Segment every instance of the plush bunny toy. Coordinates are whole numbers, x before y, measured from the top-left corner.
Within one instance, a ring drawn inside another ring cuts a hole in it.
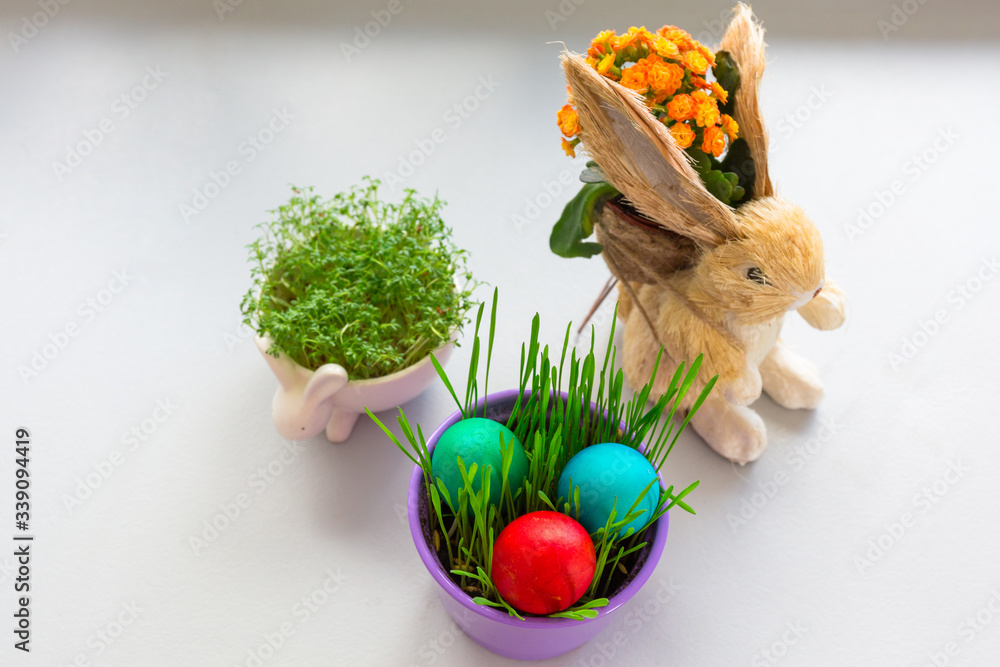
[[[754,21],[749,7],[740,4],[721,44],[740,70],[734,115],[749,149],[753,173],[751,198],[734,210],[711,195],[663,123],[655,119],[637,94],[599,74],[577,54],[562,55],[571,98],[579,113],[583,146],[600,167],[606,180],[624,195],[605,204],[597,216],[595,229],[610,271],[619,279],[619,316],[625,320],[624,370],[633,387],[649,380],[661,345],[664,353],[654,389],[663,392],[677,364],[704,353],[703,378],[719,375],[718,384],[691,424],[720,455],[743,465],[760,457],[767,444],[763,420],[749,406],[765,391],[784,408],[815,408],[824,393],[815,367],[785,346],[779,338],[785,314],[796,309],[812,327],[822,330],[837,328],[844,322],[845,298],[825,273],[821,235],[799,207],[775,194],[767,170],[768,139],[760,113],[758,93],[765,62],[763,31]],[[691,391],[685,409],[698,392]]]

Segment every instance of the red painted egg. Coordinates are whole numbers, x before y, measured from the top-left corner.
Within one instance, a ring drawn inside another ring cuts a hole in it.
[[[506,526],[495,541],[492,564],[492,579],[500,595],[512,606],[520,611],[535,614],[547,614],[567,609],[580,599],[590,586],[596,567],[596,555],[593,541],[584,527],[573,519],[561,513],[552,511],[537,511],[518,518]]]

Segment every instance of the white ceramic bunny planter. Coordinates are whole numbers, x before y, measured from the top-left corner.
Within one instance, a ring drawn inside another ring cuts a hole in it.
[[[272,343],[269,338],[257,336],[254,341],[280,383],[273,400],[273,420],[279,433],[288,440],[304,440],[315,436],[325,429],[327,440],[336,443],[344,442],[350,435],[359,416],[364,413],[366,407],[374,413],[396,407],[413,399],[425,390],[438,377],[429,355],[416,363],[402,370],[383,377],[350,381],[345,369],[337,364],[325,364],[314,371],[303,367],[281,352],[275,357],[268,353]],[[443,367],[452,354],[454,343],[450,342],[432,353]]]

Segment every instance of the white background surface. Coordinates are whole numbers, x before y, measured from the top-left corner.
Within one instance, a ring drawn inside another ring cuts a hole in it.
[[[220,20],[209,1],[159,10],[73,1],[15,52],[7,35],[39,8],[35,3],[4,3],[0,21],[0,277],[4,286],[0,386],[0,517],[13,535],[14,429],[32,430],[33,529],[32,654],[23,656],[4,633],[0,665],[239,665],[285,622],[295,631],[266,665],[503,664],[453,629],[413,548],[402,514],[411,465],[365,418],[346,445],[310,440],[286,464],[268,412],[276,382],[240,326],[238,304],[250,281],[245,248],[267,211],[287,199],[291,182],[330,195],[368,174],[384,177],[438,127],[446,138],[403,184],[447,199],[446,215],[478,278],[501,289],[501,310],[491,387],[511,388],[532,314],[541,312],[544,340],[558,345],[567,320],[580,320],[608,275],[601,260],[561,260],[548,252],[547,236],[582,166],[562,156],[554,118],[565,97],[554,38],[581,50],[601,27],[677,23],[698,33],[727,3],[626,9],[585,5],[550,30],[542,6],[410,5],[348,63],[340,47],[382,4],[288,9],[246,2]],[[816,412],[788,412],[761,398],[772,444],[760,461],[742,470],[717,457],[691,432],[676,448],[667,477],[681,484],[700,478],[695,516],[675,514],[662,563],[628,612],[603,637],[550,664],[615,665],[924,665],[950,641],[960,650],[949,665],[994,665],[1000,655],[1000,614],[981,610],[1000,607],[999,457],[995,432],[999,279],[986,280],[969,300],[955,296],[1000,249],[995,176],[998,46],[962,37],[996,38],[995,5],[928,3],[883,41],[874,22],[891,17],[892,5],[816,5],[812,13],[760,2],[757,14],[774,25],[762,105],[773,136],[770,172],[784,195],[803,206],[825,235],[829,271],[852,301],[847,327],[823,334],[791,320],[785,338],[820,367],[828,396]],[[179,210],[232,159],[242,170],[201,213],[185,221]],[[115,127],[77,168],[59,178],[52,166],[106,117]],[[439,384],[405,408],[429,432],[454,406]],[[19,369],[70,323],[80,329],[37,376],[22,379]],[[240,144],[267,125],[276,108],[293,115],[289,125],[250,162]],[[114,101],[140,83],[148,66],[168,74],[125,119]],[[241,493],[252,502],[202,549],[190,542]],[[130,449],[122,435],[152,416],[159,400],[176,407],[145,441]],[[845,230],[898,179],[900,195],[858,236]],[[475,91],[482,76],[500,85],[458,124],[446,112]],[[0,548],[0,613],[13,614],[13,558]],[[300,602],[321,588],[330,571],[343,580],[335,594],[306,617]],[[125,604],[137,605],[138,616],[109,646],[98,641]],[[128,275],[128,286],[92,316],[85,301],[100,297],[117,271]],[[117,452],[119,464],[71,509],[66,503]],[[599,342],[610,334],[610,303],[596,317]],[[879,537],[888,548],[870,566],[858,565]],[[911,359],[893,364],[906,339],[923,344]],[[939,310],[946,319],[929,338],[917,333]],[[448,369],[464,374],[469,345],[454,356]],[[911,525],[891,539],[882,534],[909,514]],[[805,631],[781,647],[789,623]],[[916,499],[938,482],[934,504]],[[912,160],[925,152],[934,162],[921,170]],[[561,175],[572,184],[546,199]],[[934,149],[939,132],[958,136]],[[962,625],[979,612],[984,626]],[[267,465],[281,472],[261,483]]]

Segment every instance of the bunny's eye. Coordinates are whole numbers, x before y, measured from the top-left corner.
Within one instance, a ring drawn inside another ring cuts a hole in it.
[[[751,281],[763,285],[768,285],[769,283],[761,270],[756,267],[752,267],[747,270],[746,278]]]

